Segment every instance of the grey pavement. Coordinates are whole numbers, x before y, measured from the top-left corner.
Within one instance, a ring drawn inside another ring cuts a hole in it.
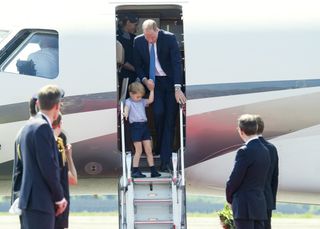
[[[69,229],[106,229],[104,228],[113,229],[118,229],[118,216],[112,216],[75,216],[71,215]],[[308,218],[304,219],[296,218],[274,218],[272,224],[274,229],[320,229],[320,217],[316,218]],[[220,229],[221,227],[218,219],[213,217],[188,217],[188,229]],[[0,218],[0,229],[19,229],[19,222],[17,216],[7,215],[2,215]]]

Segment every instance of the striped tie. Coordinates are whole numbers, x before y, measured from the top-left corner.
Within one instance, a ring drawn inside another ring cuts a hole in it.
[[[149,79],[152,79],[155,84],[155,56],[154,43],[152,43],[150,51],[150,59],[149,74]]]

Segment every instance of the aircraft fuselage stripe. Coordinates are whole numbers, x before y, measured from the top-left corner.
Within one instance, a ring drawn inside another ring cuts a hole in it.
[[[313,79],[299,80],[257,82],[226,83],[220,84],[192,85],[186,87],[186,93],[188,100],[218,97],[224,96],[244,94],[262,92],[304,88],[320,86],[320,79]],[[106,92],[102,93],[68,96],[64,98],[64,104],[62,110],[63,114],[69,114],[115,108],[117,107],[117,92]],[[9,104],[0,106],[0,124],[27,120],[29,116],[28,111],[28,102],[21,102],[23,103]]]

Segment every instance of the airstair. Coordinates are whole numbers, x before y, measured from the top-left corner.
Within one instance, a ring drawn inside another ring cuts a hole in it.
[[[148,177],[144,178],[131,178],[131,166],[133,156],[130,151],[126,151],[125,145],[124,122],[123,112],[124,106],[124,97],[120,101],[121,123],[121,137],[122,159],[122,175],[119,180],[118,189],[119,229],[183,229],[187,228],[186,217],[186,196],[185,185],[184,162],[184,148],[183,111],[181,105],[179,110],[180,118],[180,149],[176,152],[172,152],[172,171],[167,173],[161,172],[161,177],[151,178],[149,172],[142,171]],[[146,158],[141,158],[140,163],[143,170],[143,164],[147,165]],[[155,156],[155,165],[159,164],[159,157]],[[122,88],[124,92],[127,89]]]

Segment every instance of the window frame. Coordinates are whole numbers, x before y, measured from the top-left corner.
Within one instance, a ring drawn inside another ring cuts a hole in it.
[[[13,72],[5,71],[5,69],[12,61],[27,45],[34,35],[57,35],[58,37],[58,43],[59,41],[59,35],[58,31],[54,30],[38,29],[21,29],[10,42],[9,41],[1,51],[0,49],[0,72],[4,72],[13,74],[22,75],[24,74],[22,74]],[[54,79],[58,77],[60,72],[59,70],[57,76],[51,78],[43,76],[26,75],[26,76],[35,77],[46,79]],[[60,57],[60,50],[58,47],[58,54]],[[60,69],[59,62],[58,63],[58,69]],[[24,39],[20,42],[19,39]],[[6,52],[10,52],[7,55]]]

